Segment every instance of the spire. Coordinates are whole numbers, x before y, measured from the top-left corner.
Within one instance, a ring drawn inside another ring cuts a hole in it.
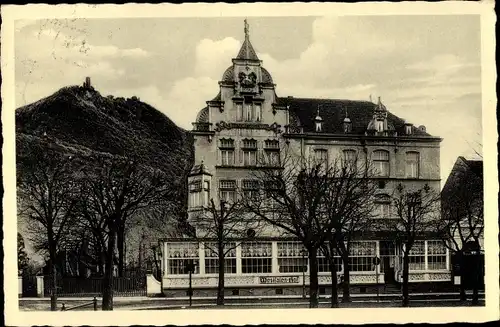
[[[245,39],[241,48],[236,58],[236,59],[255,60],[259,60],[249,38],[249,25],[246,18],[245,18],[244,23],[244,27]]]

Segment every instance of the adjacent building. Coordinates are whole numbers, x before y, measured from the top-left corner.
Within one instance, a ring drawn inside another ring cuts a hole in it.
[[[398,185],[422,188],[426,185],[440,192],[440,138],[429,134],[424,126],[415,126],[391,113],[378,97],[376,102],[330,99],[298,98],[291,96],[278,96],[278,90],[270,72],[264,67],[250,41],[248,26],[245,22],[245,39],[239,52],[221,76],[218,94],[201,109],[193,125],[195,164],[189,178],[189,216],[192,224],[197,227],[194,217],[212,199],[234,199],[238,190],[255,188],[250,178],[252,170],[266,168],[256,159],[263,156],[267,166],[280,161],[280,150],[285,143],[303,154],[327,162],[339,156],[347,157],[357,155],[367,156],[378,170],[379,188],[378,203],[379,219],[391,219],[394,214],[388,197]],[[272,232],[240,245],[226,257],[225,289],[227,295],[252,296],[300,295],[309,283],[308,272],[302,270],[303,254],[301,244],[291,239],[285,239]],[[167,296],[185,296],[189,281],[184,267],[191,259],[197,264],[191,281],[197,296],[214,296],[217,288],[217,259],[212,251],[193,241],[179,239],[162,241],[162,289]],[[389,231],[379,232],[355,241],[352,245],[351,283],[356,293],[366,291],[367,287],[395,285],[400,281],[402,269],[401,248]],[[417,241],[411,252],[410,282],[450,282],[449,250],[437,239],[424,237]],[[330,275],[328,262],[320,255],[319,262],[320,294],[329,294]],[[372,260],[376,256],[381,257],[381,264],[375,267]],[[338,270],[341,276],[343,267],[339,263]]]

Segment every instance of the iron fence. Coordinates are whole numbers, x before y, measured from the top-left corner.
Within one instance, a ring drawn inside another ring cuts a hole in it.
[[[104,281],[103,277],[93,277],[87,278],[69,277],[58,278],[57,285],[57,297],[98,297],[102,296]],[[146,276],[129,276],[127,277],[113,277],[113,292],[114,296],[146,296]],[[51,276],[44,276],[44,296],[51,296],[53,282]]]

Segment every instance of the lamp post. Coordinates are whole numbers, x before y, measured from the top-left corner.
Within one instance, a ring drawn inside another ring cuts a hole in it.
[[[302,282],[302,296],[305,300],[306,297],[306,294],[305,289],[306,291],[305,284],[305,273],[307,266],[305,260],[305,252],[302,248],[301,252],[302,260],[302,271],[303,275]]]

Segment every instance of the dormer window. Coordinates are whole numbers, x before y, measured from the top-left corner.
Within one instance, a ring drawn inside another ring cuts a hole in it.
[[[376,120],[375,123],[376,131],[379,132],[383,132],[384,130],[384,121],[382,120]]]
[[[319,108],[318,107],[317,114],[317,115],[315,119],[316,132],[322,132],[322,128],[323,120],[320,115],[319,110]]]
[[[344,129],[344,133],[350,133],[352,130],[352,125],[351,121],[347,116],[344,120],[343,125]]]
[[[406,123],[404,124],[405,130],[405,134],[407,135],[411,135],[412,133],[412,124],[410,123]]]

